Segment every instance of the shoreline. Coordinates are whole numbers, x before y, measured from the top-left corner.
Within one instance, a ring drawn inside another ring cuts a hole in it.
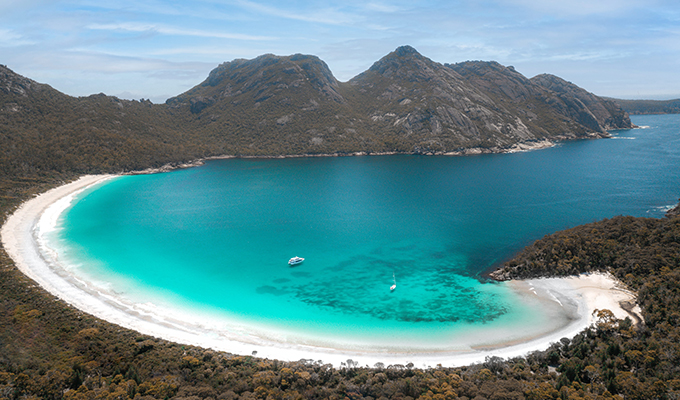
[[[386,156],[393,155],[448,156],[473,156],[487,154],[510,154],[540,150],[554,147],[565,141],[603,139],[612,139],[611,133],[607,131],[603,133],[592,133],[585,137],[576,137],[558,136],[552,139],[536,139],[519,142],[505,147],[498,147],[484,148],[480,147],[464,148],[453,151],[437,151],[409,152],[391,151],[379,152],[365,151],[326,153],[315,153],[268,155],[221,155],[204,157],[184,162],[176,162],[168,163],[160,167],[152,167],[141,170],[120,172],[120,175],[139,175],[169,172],[173,170],[196,167],[204,165],[205,161],[227,159],[276,159],[299,158],[330,157]],[[626,130],[639,129],[640,127],[634,125],[629,128],[613,129],[616,130]]]
[[[181,321],[167,317],[142,304],[134,305],[124,304],[114,296],[88,287],[86,283],[50,264],[41,254],[39,248],[38,225],[43,218],[55,221],[75,195],[87,189],[119,175],[89,175],[44,193],[25,202],[8,218],[2,228],[2,245],[22,272],[52,294],[81,310],[112,323],[149,335],[175,342],[194,345],[235,354],[290,361],[303,359],[318,360],[340,367],[348,360],[370,366],[380,362],[386,365],[413,363],[416,367],[461,366],[484,361],[489,356],[508,358],[522,356],[537,350],[544,350],[564,337],[573,337],[594,322],[593,309],[610,309],[619,319],[631,315],[621,305],[635,303],[635,295],[625,290],[607,274],[593,274],[576,277],[535,279],[509,282],[513,289],[525,296],[537,296],[543,301],[562,303],[566,301],[577,308],[570,323],[547,334],[523,339],[479,345],[471,351],[418,352],[416,348],[405,347],[403,351],[389,352],[352,351],[271,340],[251,335],[237,327],[229,331],[213,331],[199,321]],[[54,206],[57,211],[46,213],[50,206]]]
[[[212,156],[201,158],[186,162],[173,163],[169,163],[157,168],[148,168],[143,170],[122,172],[121,175],[142,175],[169,172],[176,169],[182,169],[196,167],[204,165],[206,161],[214,160],[233,159],[277,159],[300,158],[329,157],[350,157],[373,156],[406,155],[437,156],[470,156],[486,154],[509,154],[539,150],[557,146],[561,140],[553,141],[545,139],[531,141],[519,142],[508,147],[500,148],[466,148],[459,151],[451,151],[447,152],[435,151],[418,153],[414,152],[371,152],[363,151],[344,153],[297,154],[279,155],[251,155],[228,155]],[[604,136],[601,138],[609,138],[609,136]]]

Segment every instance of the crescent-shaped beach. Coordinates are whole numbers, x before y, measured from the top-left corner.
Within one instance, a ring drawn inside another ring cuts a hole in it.
[[[564,337],[570,338],[595,322],[594,310],[609,309],[618,318],[630,317],[637,321],[640,310],[635,308],[630,312],[625,310],[621,305],[635,303],[635,294],[628,291],[608,274],[590,274],[577,277],[537,279],[509,282],[513,289],[525,296],[537,296],[541,301],[569,305],[570,322],[548,333],[542,333],[519,340],[499,340],[464,351],[422,352],[405,344],[403,351],[393,352],[350,351],[329,346],[315,346],[284,340],[273,340],[268,337],[245,334],[236,327],[229,331],[215,331],[199,320],[187,320],[170,317],[145,304],[127,304],[114,294],[96,289],[72,274],[56,266],[44,255],[45,249],[40,249],[40,224],[54,225],[59,215],[79,192],[116,176],[113,175],[89,175],[44,193],[26,202],[8,217],[1,231],[2,245],[21,271],[49,292],[77,308],[112,323],[149,335],[180,343],[189,344],[242,355],[256,354],[260,357],[291,361],[303,359],[319,360],[338,366],[350,359],[361,365],[373,365],[379,362],[386,365],[413,363],[416,367],[459,366],[484,361],[485,357],[494,356],[506,358],[520,356],[536,350],[543,350]],[[59,254],[52,254],[53,259],[58,259]]]

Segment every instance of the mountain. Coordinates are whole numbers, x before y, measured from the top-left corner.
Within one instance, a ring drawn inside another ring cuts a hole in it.
[[[123,100],[102,94],[75,98],[19,75],[4,66],[0,67],[0,163],[2,174],[25,174],[34,171],[116,172],[158,166],[168,163],[218,155],[263,156],[397,152],[402,153],[457,154],[500,152],[545,145],[556,140],[604,137],[607,130],[632,127],[627,114],[611,100],[603,99],[557,77],[544,74],[529,80],[511,67],[505,67],[495,62],[467,62],[451,65],[434,62],[409,46],[402,46],[374,63],[369,69],[347,82],[339,82],[321,59],[308,55],[277,56],[268,54],[249,60],[240,59],[223,63],[213,70],[204,82],[162,104]]]
[[[680,99],[666,100],[635,100],[613,99],[609,99],[616,103],[627,112],[632,115],[655,114],[676,114],[680,113]]]
[[[185,93],[167,101],[186,122],[199,125],[209,135],[221,136],[224,140],[223,152],[240,154],[377,152],[444,153],[499,152],[510,150],[520,144],[530,146],[545,141],[606,136],[607,129],[628,128],[632,126],[625,113],[615,103],[598,97],[575,86],[563,91],[563,85],[552,90],[538,81],[528,79],[513,69],[494,62],[469,62],[445,66],[423,56],[410,46],[402,46],[375,63],[368,70],[345,83],[337,81],[325,63],[313,56],[298,55],[283,57],[265,55],[252,60],[237,60],[219,65],[204,82]]]
[[[282,57],[267,54],[251,60],[236,60],[222,64],[212,71],[204,82],[179,96],[169,99],[166,103],[182,124],[218,141],[218,152],[226,154],[259,155],[298,154],[309,153],[355,151],[361,150],[360,140],[351,129],[355,122],[353,111],[344,97],[341,83],[337,81],[325,63],[316,57],[298,54]]]
[[[156,166],[190,157],[199,157],[203,154],[200,141],[186,139],[190,136],[179,129],[171,119],[166,106],[154,105],[149,102],[128,101],[101,94],[77,98],[66,95],[49,86],[18,75],[4,66],[0,66],[0,153],[0,176],[29,175],[38,172],[55,172],[70,171],[80,173],[133,170]]]
[[[233,104],[237,104],[252,96],[254,102],[250,105],[261,104],[266,100],[272,98],[286,103],[285,99],[291,96],[301,96],[318,97],[340,103],[345,102],[337,90],[339,83],[332,74],[327,65],[317,57],[298,54],[292,56],[282,57],[267,54],[251,60],[238,59],[231,62],[225,62],[213,70],[205,81],[184,94],[168,100],[167,104],[177,106],[188,102],[191,108],[192,113],[197,113],[221,99],[229,99]]]
[[[628,115],[618,104],[613,101],[599,97],[579,87],[556,76],[548,74],[541,74],[531,79],[531,81],[550,90],[558,95],[565,103],[569,105],[568,109],[563,109],[563,113],[571,117],[581,124],[592,129],[601,131],[619,129],[622,127],[631,127],[631,123]]]

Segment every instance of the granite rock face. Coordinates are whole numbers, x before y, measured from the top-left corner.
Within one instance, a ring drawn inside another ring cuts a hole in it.
[[[27,97],[30,92],[40,90],[49,86],[42,84],[40,84],[30,79],[17,74],[12,71],[4,65],[0,65],[0,90],[6,94],[14,95],[22,97]]]
[[[564,110],[566,115],[573,117],[582,124],[593,129],[598,129],[602,131],[631,128],[633,126],[628,115],[615,101],[597,96],[579,87],[556,76],[548,74],[541,74],[531,79],[531,81],[552,91],[562,98],[570,102],[572,106],[570,109]]]

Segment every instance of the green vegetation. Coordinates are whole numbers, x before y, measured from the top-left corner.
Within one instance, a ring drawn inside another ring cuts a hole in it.
[[[661,101],[657,100],[634,100],[612,99],[618,104],[627,112],[632,115],[653,114],[676,114],[680,113],[680,99],[668,100]]]

